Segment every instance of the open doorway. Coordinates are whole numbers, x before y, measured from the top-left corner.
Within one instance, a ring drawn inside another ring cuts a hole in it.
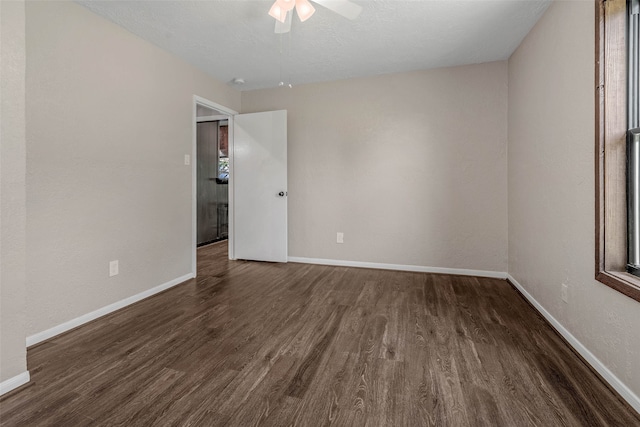
[[[288,262],[287,194],[287,110],[261,112],[241,114],[200,97],[194,96],[193,113],[192,182],[192,269],[194,278],[197,274],[198,213],[197,204],[197,168],[198,160],[197,137],[197,123],[228,120],[228,164],[228,181],[227,186],[228,202],[225,210],[228,217],[227,230],[228,258],[258,261]]]
[[[233,161],[233,117],[236,112],[206,99],[194,95],[193,122],[192,171],[192,268],[194,277],[197,273],[197,248],[212,244],[223,244],[226,240],[228,247],[227,256],[233,259],[233,181],[231,172]]]
[[[203,246],[228,239],[228,199],[229,163],[228,140],[228,119],[209,116],[205,119],[197,117],[196,143],[197,147],[196,170],[197,180],[196,187],[197,195],[196,199],[197,213],[197,247]]]

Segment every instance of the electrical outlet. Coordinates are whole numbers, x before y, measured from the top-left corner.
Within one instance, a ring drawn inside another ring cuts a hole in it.
[[[119,261],[117,260],[113,260],[115,261],[110,261],[109,266],[109,277],[112,277],[119,274]]]
[[[343,244],[344,242],[344,233],[340,232],[337,232],[337,243],[339,244]]]
[[[189,166],[190,164],[190,156],[189,154],[185,154],[184,157],[184,165],[185,165]]]
[[[562,284],[561,287],[561,296],[562,300],[564,303],[568,303],[568,285],[566,284]]]

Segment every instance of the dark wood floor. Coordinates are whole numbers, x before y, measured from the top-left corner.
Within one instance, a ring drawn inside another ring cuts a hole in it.
[[[3,426],[159,425],[234,426],[268,425],[273,426],[368,425],[391,426],[537,426],[640,425],[640,418],[598,379],[505,280],[295,264],[272,264],[226,260],[225,242],[198,249],[198,278],[30,349],[27,360],[33,382],[0,400],[0,419]]]

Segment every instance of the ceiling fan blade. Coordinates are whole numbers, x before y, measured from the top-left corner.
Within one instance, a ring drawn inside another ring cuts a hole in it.
[[[358,17],[362,10],[361,6],[348,0],[310,0],[350,20],[354,20]]]
[[[278,34],[287,33],[289,32],[291,28],[292,14],[292,10],[288,11],[285,19],[283,23],[277,20],[276,19],[275,28],[275,33]]]

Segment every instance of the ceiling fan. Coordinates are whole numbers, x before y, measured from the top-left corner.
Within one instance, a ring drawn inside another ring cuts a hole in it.
[[[308,0],[276,0],[269,11],[269,15],[276,19],[275,32],[279,34],[289,32],[291,28],[291,23],[294,7],[301,22],[307,21],[315,12],[315,9]],[[352,20],[356,19],[362,10],[361,6],[349,0],[310,0],[348,19]]]

